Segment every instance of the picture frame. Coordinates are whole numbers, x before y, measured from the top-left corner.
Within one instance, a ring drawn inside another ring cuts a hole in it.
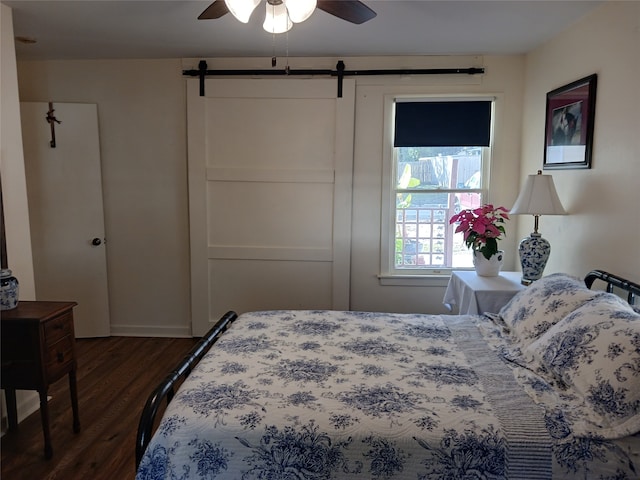
[[[593,74],[551,91],[546,94],[545,134],[543,169],[587,169],[591,168],[596,98],[597,74]]]

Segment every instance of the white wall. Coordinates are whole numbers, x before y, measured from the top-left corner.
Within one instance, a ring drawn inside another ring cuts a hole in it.
[[[12,9],[0,3],[0,163],[0,167],[6,234],[8,266],[19,281],[19,300],[35,300],[35,288],[28,216],[28,207],[21,135],[20,113],[18,95],[18,86],[12,16]],[[18,408],[18,420],[22,419],[38,408],[40,399],[35,391],[18,391],[16,397]],[[5,416],[4,393],[1,398],[3,423]]]
[[[18,87],[18,81],[16,73],[16,60],[13,33],[12,10],[0,3],[1,37],[1,61],[0,84],[1,88],[0,105],[0,164],[6,233],[8,266],[19,281],[19,297],[23,300],[33,300],[35,296],[35,289],[28,216],[28,208],[22,143]]]
[[[189,301],[185,94],[181,68],[195,68],[199,59],[186,59],[182,64],[177,60],[26,61],[18,64],[21,101],[89,102],[98,104],[103,174],[112,332],[116,334],[179,332],[188,327],[190,319]],[[500,95],[499,128],[505,133],[497,139],[494,155],[496,166],[491,173],[494,202],[508,206],[515,199],[517,186],[512,180],[518,176],[518,163],[523,57],[376,57],[372,58],[344,58],[348,69],[379,68],[412,68],[485,66],[487,73],[482,76],[392,78],[386,77],[357,77],[358,91],[354,210],[355,214],[352,273],[352,309],[443,312],[442,298],[446,281],[441,279],[435,288],[380,286],[377,279],[379,271],[379,229],[381,168],[382,162],[380,121],[382,95],[388,91],[458,93],[479,92]],[[266,68],[269,59],[209,59],[209,68]],[[337,58],[290,59],[291,68],[335,68]],[[506,265],[513,266],[516,236],[510,235],[504,247],[513,254]]]
[[[478,83],[439,78],[358,77],[354,175],[352,281],[352,309],[442,312],[443,281],[430,286],[381,286],[378,279],[380,257],[379,250],[380,189],[382,174],[382,98],[385,92],[494,93],[501,99],[491,181],[493,202],[510,208],[526,175],[541,168],[545,98],[546,92],[594,72],[599,74],[593,165],[591,170],[552,171],[562,201],[571,216],[541,218],[541,232],[552,244],[552,256],[546,272],[563,271],[579,275],[597,266],[637,279],[640,257],[637,252],[639,155],[638,96],[638,2],[608,2],[580,22],[527,56],[475,58],[487,70]],[[22,101],[90,102],[98,104],[102,155],[112,321],[114,333],[187,328],[190,319],[189,300],[185,98],[181,68],[195,68],[199,59],[187,59],[183,64],[178,60],[128,60],[20,62],[17,67]],[[346,58],[347,69],[380,68],[427,68],[445,62],[457,62],[455,57],[380,57],[372,58]],[[520,217],[507,225],[507,269],[517,269],[517,242],[531,231],[533,219]],[[269,68],[269,59],[211,59],[208,68]],[[290,59],[291,68],[334,68],[338,58],[324,59]]]
[[[533,174],[542,167],[543,156],[545,101],[547,92],[593,73],[598,74],[592,166],[590,170],[562,170],[544,171],[552,174],[560,198],[570,215],[565,217],[540,217],[540,231],[552,244],[552,253],[544,274],[560,271],[582,276],[593,268],[604,269],[640,282],[640,254],[638,250],[640,235],[640,30],[640,2],[608,1],[549,42],[526,56],[526,85],[524,98],[521,185],[526,174]],[[525,237],[532,229],[534,220],[530,217],[519,220],[519,235]]]
[[[97,103],[101,153],[109,289],[112,335],[156,335],[179,336],[190,335],[188,214],[186,150],[186,100],[180,60],[89,60],[85,61],[18,62],[21,101]]]

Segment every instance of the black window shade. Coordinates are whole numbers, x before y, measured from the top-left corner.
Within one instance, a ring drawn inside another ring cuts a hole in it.
[[[469,146],[489,146],[491,121],[491,101],[438,101],[416,102],[396,102],[394,147]]]

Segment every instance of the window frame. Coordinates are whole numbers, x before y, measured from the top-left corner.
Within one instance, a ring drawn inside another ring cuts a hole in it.
[[[479,189],[473,191],[482,193],[482,203],[487,203],[489,199],[489,175],[493,154],[496,120],[495,116],[497,99],[496,95],[488,94],[435,95],[430,94],[389,94],[384,96],[384,116],[383,157],[381,215],[380,244],[380,270],[379,279],[382,285],[416,285],[437,285],[437,279],[450,276],[452,270],[462,270],[467,268],[459,267],[431,267],[395,268],[395,242],[397,177],[394,141],[395,107],[396,101],[468,101],[479,100],[491,102],[491,118],[490,143],[488,147],[482,147],[481,160],[482,181]],[[437,192],[448,193],[454,193],[463,190],[459,189],[438,189]]]

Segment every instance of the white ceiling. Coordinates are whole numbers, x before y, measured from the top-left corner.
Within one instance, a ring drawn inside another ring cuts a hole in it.
[[[262,30],[263,6],[257,8],[248,24],[239,23],[230,13],[217,20],[197,20],[197,16],[213,1],[171,0],[108,1],[98,0],[57,1],[1,0],[13,9],[14,31],[16,36],[37,40],[34,44],[16,43],[17,59],[173,58],[241,57],[302,56],[338,57],[380,55],[443,55],[520,54],[537,47],[560,32],[602,2],[574,0],[505,0],[499,1],[364,0],[377,13],[377,17],[361,25],[352,24],[317,9],[307,22],[295,25],[289,33],[273,37]]]

